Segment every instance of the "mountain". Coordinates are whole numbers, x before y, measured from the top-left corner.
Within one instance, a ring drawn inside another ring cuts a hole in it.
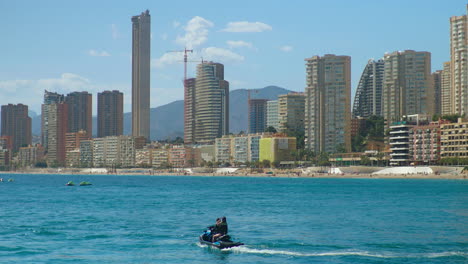
[[[150,131],[152,140],[157,140],[174,139],[177,137],[183,137],[184,133],[184,118],[183,114],[184,104],[184,100],[179,100],[154,108],[150,108],[151,118]],[[230,113],[230,133],[238,133],[241,131],[247,131],[248,127],[248,117],[247,113],[248,109],[248,89],[238,89],[230,92],[230,105],[229,109]],[[276,86],[268,86],[260,89],[250,89],[251,99],[261,99],[276,100],[279,95],[286,94],[292,91]],[[32,133],[36,135],[41,135],[41,115],[32,116]],[[124,134],[127,135],[131,134],[131,112],[124,113]],[[97,136],[97,117],[93,116],[93,136]]]

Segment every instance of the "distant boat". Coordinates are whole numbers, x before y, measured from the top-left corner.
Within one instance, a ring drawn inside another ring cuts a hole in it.
[[[82,181],[82,183],[81,181],[79,185],[82,186],[86,186],[93,185],[91,183],[86,181]]]
[[[75,186],[75,183],[71,181],[70,181],[66,183],[66,186]]]
[[[14,179],[10,178],[9,177],[8,182],[14,182]]]

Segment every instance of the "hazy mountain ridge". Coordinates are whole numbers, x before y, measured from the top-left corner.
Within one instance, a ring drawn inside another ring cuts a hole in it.
[[[248,127],[248,117],[247,113],[248,109],[248,91],[250,90],[251,99],[261,99],[276,100],[278,95],[290,93],[292,91],[276,86],[269,86],[259,89],[239,89],[231,91],[229,96],[230,106],[229,105],[230,117],[230,133],[238,133],[241,131],[247,131]],[[178,136],[183,138],[184,130],[184,118],[183,114],[184,108],[184,100],[179,100],[154,108],[150,108],[151,120],[150,131],[152,140],[162,140],[170,138],[173,139]],[[31,111],[32,125],[32,133],[36,135],[41,135],[41,116]],[[131,134],[131,113],[128,112],[124,114],[124,135]],[[97,136],[97,117],[93,115],[93,136]]]

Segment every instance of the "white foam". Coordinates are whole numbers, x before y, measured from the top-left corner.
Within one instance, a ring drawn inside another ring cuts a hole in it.
[[[301,257],[316,257],[339,256],[356,256],[376,258],[438,258],[454,256],[458,256],[467,257],[468,254],[463,252],[450,252],[430,253],[408,254],[394,254],[386,252],[386,253],[375,253],[364,251],[355,250],[349,251],[337,251],[310,253],[304,253],[291,251],[281,250],[263,249],[259,249],[249,248],[245,246],[230,248],[221,250],[239,253],[255,254],[272,255],[283,255]]]

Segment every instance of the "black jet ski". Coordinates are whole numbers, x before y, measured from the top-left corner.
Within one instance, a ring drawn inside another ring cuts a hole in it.
[[[209,230],[205,230],[203,234],[199,236],[200,243],[221,249],[230,248],[239,246],[244,245],[243,243],[239,242],[233,242],[230,237],[229,235],[225,235],[218,238],[216,242],[212,242],[212,237],[211,230],[207,229]]]

